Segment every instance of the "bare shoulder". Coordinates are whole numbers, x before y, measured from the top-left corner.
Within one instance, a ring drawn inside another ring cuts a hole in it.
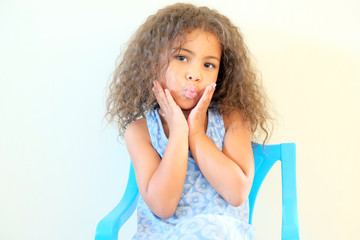
[[[225,131],[227,131],[230,129],[237,128],[246,129],[250,130],[250,121],[246,119],[246,118],[243,112],[239,110],[234,110],[228,114],[224,114],[223,117]]]
[[[125,134],[125,142],[128,143],[140,141],[149,140],[150,142],[150,137],[148,131],[147,125],[146,118],[140,118],[142,119],[138,119],[130,124],[129,125],[126,129]]]
[[[152,145],[151,140],[147,126],[146,118],[141,118],[131,123],[127,128],[125,132],[125,141],[129,155],[132,160],[133,164],[134,164],[135,172],[138,176],[147,175],[147,173],[144,173],[143,170],[149,168],[149,165],[154,165],[159,161],[159,157],[156,151]],[[138,181],[142,182],[141,177]]]

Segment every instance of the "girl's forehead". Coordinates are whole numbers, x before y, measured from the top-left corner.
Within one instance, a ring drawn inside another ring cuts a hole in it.
[[[187,43],[195,40],[201,35],[205,33],[207,35],[212,35],[212,39],[211,39],[213,42],[220,43],[220,41],[217,35],[213,32],[200,29],[186,29],[188,30],[183,30],[182,33],[178,34],[176,38],[174,40],[171,47],[172,48],[176,47],[177,48],[182,46]]]

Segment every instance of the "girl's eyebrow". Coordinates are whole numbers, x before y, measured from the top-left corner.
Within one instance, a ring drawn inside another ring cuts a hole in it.
[[[196,55],[195,54],[194,52],[190,50],[185,48],[178,47],[173,49],[173,53],[183,51],[185,51],[192,55]],[[214,59],[220,62],[220,59],[218,57],[212,56],[206,56],[205,59]]]

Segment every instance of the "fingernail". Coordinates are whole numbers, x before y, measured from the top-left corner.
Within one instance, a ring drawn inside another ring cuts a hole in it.
[[[215,89],[216,87],[216,83],[212,83],[211,86],[211,87]]]

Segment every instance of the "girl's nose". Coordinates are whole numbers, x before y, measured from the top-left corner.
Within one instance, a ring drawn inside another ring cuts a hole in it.
[[[187,72],[186,77],[187,80],[196,81],[200,80],[199,75],[197,74],[192,73],[188,73]]]

